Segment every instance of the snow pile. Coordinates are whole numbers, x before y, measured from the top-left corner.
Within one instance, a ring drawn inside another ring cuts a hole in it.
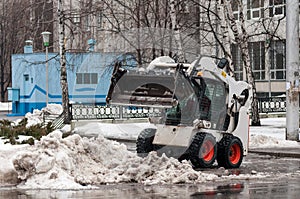
[[[43,108],[42,111],[44,114],[49,114],[60,115],[63,111],[63,109],[61,105],[59,104],[48,104],[47,107]]]
[[[27,145],[19,145],[15,146],[10,144],[5,144],[5,146],[3,142],[0,138],[0,152],[1,150],[0,156],[0,160],[1,164],[0,169],[0,185],[3,186],[7,186],[17,184],[19,181],[17,177],[17,173],[15,169],[11,160],[11,154],[15,154],[17,152],[15,151],[20,151],[27,147]]]
[[[27,118],[27,123],[26,127],[28,127],[42,123],[43,123],[44,119],[44,115],[59,115],[61,114],[63,110],[62,111],[62,106],[58,104],[48,104],[47,107],[43,108],[42,110],[38,110],[38,109],[33,110],[33,113],[30,113],[30,112],[25,115],[25,118]],[[17,123],[21,121],[19,120],[17,120]]]
[[[27,118],[27,122],[26,127],[28,127],[33,126],[39,124],[43,122],[43,112],[39,110],[35,109],[34,111],[33,109],[33,113],[26,113],[25,118]],[[17,123],[21,121],[22,120],[20,119],[15,122]]]
[[[92,139],[82,138],[78,135],[73,135],[66,138],[62,138],[62,132],[58,130],[43,138],[35,146],[31,146],[24,150],[19,152],[13,160],[13,165],[17,172],[19,178],[23,182],[18,186],[20,188],[75,189],[81,189],[85,187],[90,188],[94,185],[127,182],[134,182],[146,184],[166,184],[203,182],[209,180],[215,180],[219,178],[216,174],[207,174],[195,171],[189,163],[185,162],[181,163],[177,160],[173,158],[167,158],[166,156],[158,157],[155,152],[151,153],[144,159],[139,157],[134,153],[128,151],[126,146],[117,142],[108,140],[100,136],[96,139]]]
[[[250,143],[250,148],[265,148],[280,147],[284,148],[285,147],[299,147],[300,150],[300,143],[299,143],[295,141],[290,141],[274,137],[265,135],[259,135],[253,134],[252,136],[251,134],[249,145]]]
[[[286,118],[263,118],[265,119],[261,119],[262,126],[256,127],[258,126],[250,126],[250,148],[272,148],[270,147],[279,148],[292,147],[296,147],[300,149],[300,143],[295,141],[289,141],[285,139],[286,135],[285,131],[286,125]]]

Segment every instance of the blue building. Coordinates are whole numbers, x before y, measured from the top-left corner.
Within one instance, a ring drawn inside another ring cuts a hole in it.
[[[121,61],[123,65],[135,66],[134,56],[126,54],[121,55],[114,53],[102,53],[91,52],[87,53],[66,53],[67,67],[67,73],[69,93],[70,103],[104,104],[110,82],[110,78],[112,74],[113,66],[116,61]],[[11,100],[13,105],[12,110],[12,115],[24,115],[28,112],[31,112],[35,109],[40,109],[46,106],[47,99],[46,68],[46,61],[44,53],[27,53],[23,54],[16,54],[12,55],[12,86],[9,90],[9,100]],[[56,103],[61,104],[60,65],[60,58],[58,53],[49,53],[48,58],[48,103]]]

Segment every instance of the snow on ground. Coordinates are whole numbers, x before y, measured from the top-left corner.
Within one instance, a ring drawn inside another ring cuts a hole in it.
[[[49,114],[56,115],[60,115],[62,112],[62,106],[58,104],[48,104],[47,107],[46,107],[41,110],[39,110],[35,109],[32,114],[30,112],[25,115],[26,116],[24,117],[28,119],[26,127],[27,127],[42,123],[44,115],[51,115]]]
[[[11,111],[12,109],[12,103],[10,102],[0,102],[0,111]]]
[[[276,147],[280,148],[285,147],[300,147],[300,143],[295,141],[289,141],[285,140],[285,128],[286,118],[265,118],[261,120],[262,126],[258,127],[250,126],[250,148],[265,148]],[[101,135],[108,138],[122,139],[135,140],[138,136],[142,129],[149,128],[155,128],[155,126],[151,124],[147,123],[137,123],[127,124],[129,123],[121,124],[114,124],[95,122],[93,123],[87,123],[86,125],[80,126],[75,128],[74,132],[83,136],[96,136]]]
[[[44,138],[35,146],[26,151],[20,152],[13,160],[14,167],[16,168],[19,178],[24,181],[17,187],[24,188],[59,188],[57,189],[67,188],[75,189],[84,187],[91,188],[90,186],[110,183],[135,182],[147,184],[164,183],[190,183],[195,181],[200,182],[204,180],[217,178],[217,176],[202,173],[194,171],[188,163],[179,163],[176,159],[164,157],[159,157],[154,153],[144,159],[139,157],[134,153],[128,151],[125,145],[119,143],[114,141],[110,141],[100,136],[96,139],[81,138],[79,135],[73,135],[64,139],[63,140],[61,131],[57,131]]]
[[[250,148],[269,148],[273,147],[277,148],[292,147],[296,147],[300,149],[300,143],[295,141],[290,141],[286,140],[285,136],[286,118],[263,118],[265,119],[261,119],[261,125],[263,125],[259,127],[251,126],[250,129]]]
[[[26,145],[18,146],[14,146],[0,142],[0,159],[1,163],[0,172],[0,186],[11,184],[16,184],[18,188],[31,189],[90,189],[101,184],[128,183],[136,182],[148,185],[153,184],[198,183],[209,181],[217,181],[237,179],[252,179],[265,178],[269,174],[263,173],[242,174],[238,176],[233,175],[229,175],[226,169],[221,175],[204,173],[200,171],[195,171],[189,163],[185,161],[181,163],[174,158],[158,157],[155,152],[151,153],[145,158],[140,158],[134,153],[127,150],[126,146],[115,141],[108,140],[103,136],[125,139],[135,139],[142,129],[151,125],[147,123],[139,124],[114,124],[94,123],[77,128],[76,132],[82,132],[86,135],[96,135],[92,138],[82,137],[77,134],[72,135],[66,138],[62,138],[62,130],[57,130],[47,136],[44,137],[33,146]],[[279,147],[292,146],[299,147],[299,143],[284,140],[285,126],[285,118],[262,119],[262,127],[251,127],[250,147]],[[29,123],[33,124],[40,121],[41,112],[37,111],[27,116]],[[49,107],[47,111],[58,110],[57,107]]]
[[[176,159],[164,156],[158,157],[155,152],[150,153],[146,158],[140,158],[134,153],[127,150],[126,146],[115,141],[108,140],[101,136],[97,138],[83,138],[76,134],[62,139],[62,132],[58,130],[42,138],[36,145],[28,147],[24,150],[19,151],[11,160],[16,171],[18,178],[22,181],[16,187],[26,189],[87,189],[96,188],[96,185],[122,183],[130,183],[134,182],[147,185],[156,184],[200,183],[208,181],[217,181],[237,179],[256,179],[263,178],[267,175],[263,173],[233,175],[229,175],[226,169],[221,176],[213,173],[204,173],[200,171],[195,171],[189,163],[185,161],[181,163]]]
[[[146,128],[154,128],[156,127],[152,124],[148,123],[130,123],[116,124],[108,123],[95,122],[91,123],[88,123],[82,126],[78,127],[74,129],[74,132],[83,136],[94,137],[98,137],[96,136],[101,135],[107,138],[120,139],[135,140],[138,136],[141,131]]]

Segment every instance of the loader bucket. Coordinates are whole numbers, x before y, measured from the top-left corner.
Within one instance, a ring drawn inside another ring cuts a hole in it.
[[[191,86],[189,82],[180,72],[166,73],[158,73],[154,71],[146,72],[141,72],[123,69],[119,67],[115,67],[111,80],[111,84],[109,90],[106,100],[108,104],[115,105],[132,106],[136,106],[162,108],[170,108],[176,106],[180,100],[182,93],[183,92],[187,95],[194,93]],[[188,88],[184,90],[184,91],[179,91],[183,85]]]

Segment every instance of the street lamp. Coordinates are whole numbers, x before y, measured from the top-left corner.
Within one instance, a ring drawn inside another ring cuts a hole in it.
[[[43,44],[46,49],[46,105],[48,105],[48,101],[49,89],[48,74],[48,54],[49,40],[51,33],[52,32],[46,32],[48,31],[44,32],[41,33],[43,37]]]

